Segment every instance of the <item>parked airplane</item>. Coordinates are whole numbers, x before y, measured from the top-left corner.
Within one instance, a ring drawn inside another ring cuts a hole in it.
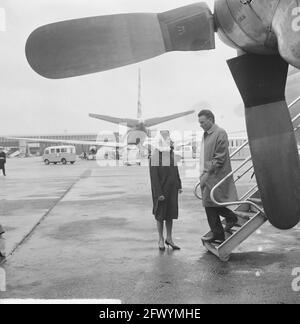
[[[139,68],[138,81],[138,100],[137,115],[137,119],[119,118],[104,115],[94,114],[89,114],[90,117],[106,121],[112,123],[120,125],[126,125],[129,129],[122,141],[130,145],[134,145],[143,144],[147,137],[151,137],[150,136],[149,128],[163,123],[169,121],[189,115],[194,113],[194,110],[190,110],[180,113],[170,115],[162,117],[156,117],[144,120],[142,117],[141,91],[141,72]]]
[[[125,126],[129,129],[120,140],[116,139],[113,142],[100,140],[93,141],[77,140],[65,140],[43,139],[36,138],[14,137],[12,139],[24,140],[30,142],[58,143],[88,145],[101,147],[116,148],[132,147],[134,145],[148,145],[155,144],[159,140],[150,139],[151,135],[150,127],[156,126],[165,122],[186,116],[194,113],[194,110],[189,110],[184,112],[161,117],[156,117],[144,120],[142,117],[141,90],[141,73],[139,68],[138,79],[138,94],[137,115],[137,119],[119,118],[105,115],[93,114],[89,114],[90,117],[102,120],[119,125]],[[102,136],[102,133],[98,134]]]
[[[26,46],[27,61],[37,73],[49,78],[65,78],[103,71],[148,59],[170,51],[192,51],[215,49],[215,31],[219,34],[221,40],[238,51],[238,57],[227,62],[243,99],[246,110],[245,115],[248,135],[256,177],[266,216],[275,227],[286,230],[293,227],[300,221],[300,165],[294,130],[285,99],[285,89],[289,63],[299,70],[300,66],[300,10],[298,2],[293,0],[216,0],[214,15],[204,1],[161,13],[142,13],[111,15],[70,20],[51,24],[38,28],[29,36]]]

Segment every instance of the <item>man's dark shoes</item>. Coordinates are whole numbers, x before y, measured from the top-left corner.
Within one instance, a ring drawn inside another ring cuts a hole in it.
[[[202,240],[205,242],[210,243],[214,242],[219,243],[221,243],[225,241],[225,237],[224,233],[219,234],[215,234],[212,233],[208,234],[209,235],[203,237]]]
[[[233,217],[232,215],[232,218],[226,220],[226,224],[224,230],[227,231],[228,231],[235,226],[239,225],[238,224],[238,218],[235,214]]]

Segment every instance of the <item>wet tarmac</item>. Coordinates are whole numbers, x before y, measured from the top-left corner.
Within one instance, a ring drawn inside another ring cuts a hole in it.
[[[0,222],[6,230],[7,262],[2,265],[6,272],[7,282],[6,292],[0,292],[0,298],[79,299],[117,299],[124,303],[289,303],[300,303],[300,292],[291,284],[295,278],[292,274],[293,268],[300,268],[300,226],[288,231],[279,231],[267,223],[233,253],[229,262],[223,263],[204,249],[200,237],[208,230],[205,213],[200,201],[193,196],[193,188],[197,180],[196,172],[180,168],[184,191],[179,200],[180,214],[174,225],[174,241],[181,247],[180,251],[167,250],[163,252],[158,251],[156,227],[151,211],[152,206],[148,168],[135,166],[127,167],[101,167],[94,161],[79,161],[73,165],[43,165],[38,158],[7,160],[7,178],[0,176],[1,193]],[[238,188],[240,192],[246,190],[249,184],[243,181]]]

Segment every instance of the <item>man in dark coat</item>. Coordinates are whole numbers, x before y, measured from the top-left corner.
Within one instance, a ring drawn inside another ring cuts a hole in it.
[[[153,214],[157,222],[157,226],[159,237],[159,248],[161,251],[165,250],[164,243],[176,250],[181,249],[173,243],[172,234],[173,219],[178,219],[178,193],[182,193],[182,187],[180,178],[174,155],[173,148],[168,145],[164,146],[166,147],[153,150],[150,161],[150,172],[153,206]],[[163,230],[164,220],[166,223],[167,237],[164,242]]]
[[[6,176],[5,170],[6,156],[5,151],[4,153],[3,148],[0,147],[0,169],[2,169],[3,175]]]
[[[212,234],[204,238],[207,242],[218,241],[224,241],[225,237],[224,229],[221,222],[220,217],[221,216],[225,217],[226,221],[225,231],[233,227],[237,222],[237,216],[229,209],[225,207],[221,207],[213,202],[210,197],[210,193],[213,187],[232,171],[229,153],[229,145],[226,131],[222,129],[215,124],[215,118],[213,114],[210,110],[202,110],[198,115],[199,124],[203,128],[204,132],[201,146],[200,161],[200,183],[202,194],[203,205],[205,208],[209,224]],[[236,188],[232,176],[216,190],[214,198],[218,203],[233,202],[238,200]]]

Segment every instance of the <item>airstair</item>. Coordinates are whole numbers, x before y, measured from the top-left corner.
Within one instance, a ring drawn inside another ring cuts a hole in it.
[[[212,201],[217,205],[221,207],[229,207],[235,212],[238,217],[238,222],[233,228],[225,232],[225,241],[221,242],[216,241],[211,243],[206,242],[203,238],[211,235],[211,232],[206,233],[202,238],[202,242],[206,249],[218,257],[222,261],[228,261],[233,250],[234,250],[252,234],[258,230],[267,220],[258,188],[256,183],[245,193],[242,196],[238,201],[232,202],[227,202],[223,203],[216,201],[214,195],[217,189],[221,185],[230,178],[233,177],[235,184],[247,175],[253,175],[253,168],[251,156],[249,156],[237,167],[217,184],[215,186],[211,191],[210,196]],[[248,140],[229,156],[232,159],[242,150],[249,145]],[[194,193],[197,198],[201,199],[200,186],[199,182],[194,189]],[[298,127],[295,127],[296,122],[300,119],[300,112],[292,120],[296,131]],[[288,106],[290,110],[296,103],[300,101],[300,97],[299,97]],[[225,226],[225,220],[221,223]]]

